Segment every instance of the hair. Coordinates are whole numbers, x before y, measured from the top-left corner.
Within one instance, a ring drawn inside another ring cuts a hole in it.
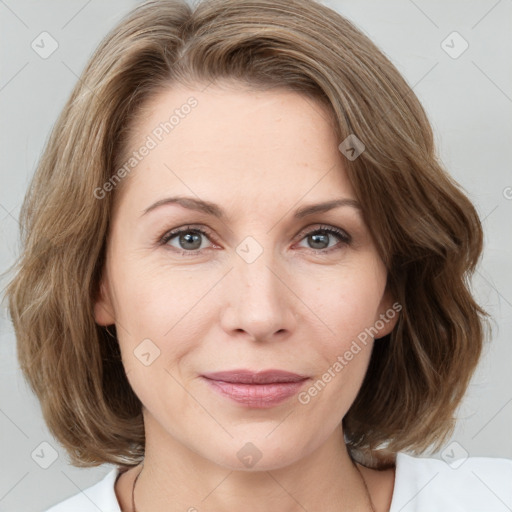
[[[106,36],[90,59],[55,124],[27,192],[20,215],[22,253],[11,270],[16,272],[7,287],[8,307],[15,330],[20,367],[41,404],[42,413],[52,435],[65,447],[74,466],[96,466],[105,462],[132,467],[144,458],[145,436],[141,402],[131,388],[124,371],[117,339],[94,321],[93,307],[103,270],[113,202],[119,187],[99,200],[95,191],[111,180],[129,150],[130,133],[151,97],[175,85],[195,86],[228,80],[255,90],[287,89],[325,105],[340,143],[354,134],[366,147],[356,160],[340,155],[380,255],[387,268],[389,291],[402,308],[393,331],[375,344],[361,390],[342,421],[347,447],[378,469],[389,463],[389,455],[403,450],[417,454],[439,449],[455,427],[454,413],[464,395],[481,354],[487,313],[474,301],[469,285],[482,251],[483,235],[477,212],[461,187],[446,173],[436,153],[431,126],[417,97],[388,58],[353,24],[331,9],[313,0],[209,0],[193,8],[183,1],[160,0],[143,3],[131,12]]]

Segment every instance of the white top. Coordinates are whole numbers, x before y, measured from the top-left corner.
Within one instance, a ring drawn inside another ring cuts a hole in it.
[[[510,512],[512,508],[512,459],[485,457],[469,457],[465,459],[455,459],[448,464],[442,460],[411,456],[399,451],[396,458],[395,482],[391,505],[389,512]],[[119,468],[114,468],[101,481],[79,493],[50,508],[45,512],[121,512],[115,493],[114,485],[119,472]]]

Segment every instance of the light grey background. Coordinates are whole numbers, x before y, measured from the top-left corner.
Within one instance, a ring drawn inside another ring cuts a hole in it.
[[[512,376],[510,371],[512,358],[512,250],[510,224],[512,216],[512,71],[512,2],[508,0],[449,1],[397,0],[382,2],[375,0],[324,1],[352,20],[380,46],[404,75],[426,108],[434,128],[441,158],[451,173],[463,186],[478,208],[486,233],[484,258],[474,281],[476,297],[494,317],[494,335],[460,409],[458,426],[450,443],[433,457],[441,458],[453,455],[512,457]],[[19,250],[17,218],[24,194],[50,130],[92,51],[111,27],[138,2],[127,0],[70,0],[64,1],[0,0],[0,109],[0,162],[0,271],[4,271],[14,260]],[[42,419],[38,402],[30,392],[18,369],[13,329],[3,306],[0,317],[0,421],[1,437],[0,511],[41,511],[93,484],[108,472],[113,466],[84,469],[70,467],[66,454],[49,433]],[[43,31],[50,33],[60,46],[50,57],[42,59],[30,45]],[[42,442],[48,442],[58,454],[57,460],[47,469],[41,469],[32,453],[52,453]],[[464,43],[452,31],[457,31],[470,46],[456,58]]]

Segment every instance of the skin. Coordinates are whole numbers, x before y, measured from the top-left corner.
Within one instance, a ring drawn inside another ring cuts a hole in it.
[[[306,405],[295,396],[269,409],[247,408],[217,393],[199,376],[204,372],[238,369],[281,369],[305,375],[315,383],[360,334],[390,309],[393,301],[386,291],[386,272],[360,210],[349,205],[299,219],[292,218],[298,207],[339,198],[357,199],[343,167],[343,157],[323,106],[297,93],[283,90],[256,92],[224,83],[194,88],[174,87],[151,99],[136,126],[130,146],[135,151],[155,128],[192,95],[199,103],[138,165],[117,189],[100,295],[95,304],[95,319],[99,325],[116,325],[123,361],[130,384],[143,404],[147,456],[134,494],[138,511],[213,511],[242,509],[250,512],[320,510],[329,512],[370,510],[364,485],[348,454],[343,438],[341,422],[357,395],[366,372],[374,340],[370,339],[344,368]],[[379,472],[360,465],[377,511],[389,511],[394,482],[394,469]],[[178,194],[214,202],[227,212],[225,220],[172,203],[142,214],[146,208],[161,199]],[[114,488],[123,511],[131,511],[131,490],[140,466],[121,475]],[[197,246],[176,237],[159,246],[158,239],[171,230],[192,224],[208,233],[199,236]],[[160,355],[147,367],[133,353],[145,338],[159,348]],[[249,264],[236,249],[250,235],[263,252]],[[316,244],[313,238],[322,225],[337,227],[351,236],[349,244],[329,234]],[[247,467],[236,453],[250,441],[262,456],[252,467]],[[396,322],[397,314],[374,338],[390,333]]]

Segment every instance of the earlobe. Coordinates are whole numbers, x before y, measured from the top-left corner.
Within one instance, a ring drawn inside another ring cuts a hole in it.
[[[99,287],[98,295],[94,303],[94,317],[97,324],[104,326],[110,325],[115,323],[114,312],[108,286],[105,280],[104,276],[102,276]]]

